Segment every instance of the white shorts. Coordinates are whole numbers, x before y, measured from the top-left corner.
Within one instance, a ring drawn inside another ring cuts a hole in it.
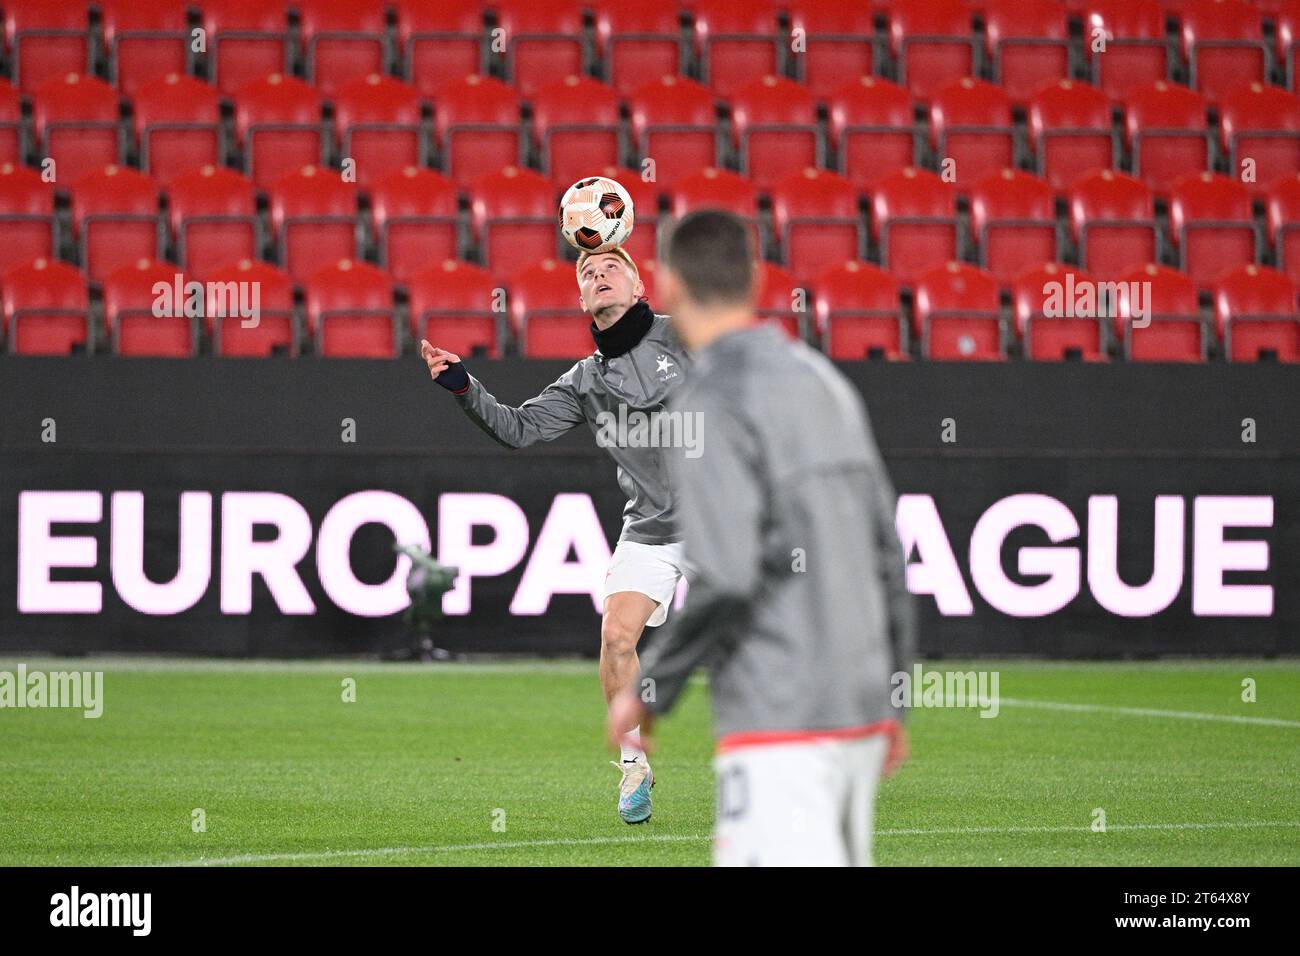
[[[822,739],[816,741],[755,744],[722,750],[713,759],[717,777],[716,826],[713,848],[714,866],[870,866],[875,794],[890,740],[886,732],[846,740]]]
[[[619,542],[614,550],[606,577],[603,598],[605,602],[612,593],[634,591],[647,595],[658,605],[647,622],[647,626],[660,626],[666,619],[668,608],[673,602],[684,574],[683,547],[680,542],[657,545],[651,545],[623,540]]]

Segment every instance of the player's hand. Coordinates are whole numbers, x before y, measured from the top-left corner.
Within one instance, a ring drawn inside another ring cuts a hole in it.
[[[453,363],[458,363],[462,360],[458,355],[434,346],[426,340],[421,340],[421,357],[425,360],[430,372],[431,377],[435,379]]]
[[[901,722],[895,724],[890,736],[888,749],[882,773],[887,777],[893,775],[910,756],[910,747],[905,727]]]
[[[653,716],[645,707],[636,692],[636,687],[634,682],[623,689],[610,702],[608,715],[607,734],[608,743],[619,749],[626,743],[638,746],[648,754],[653,749],[650,737],[653,726]],[[640,743],[625,738],[628,732],[640,725]]]

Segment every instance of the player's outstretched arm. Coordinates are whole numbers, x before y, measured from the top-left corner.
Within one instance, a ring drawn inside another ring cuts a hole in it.
[[[473,376],[469,374],[459,356],[421,340],[421,353],[435,382],[452,392],[469,418],[500,444],[513,449],[557,438],[585,420],[573,381],[576,366],[538,395],[517,407],[502,404]]]

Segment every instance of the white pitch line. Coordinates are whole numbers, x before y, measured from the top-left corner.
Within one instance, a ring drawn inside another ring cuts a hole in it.
[[[58,658],[0,659],[0,669],[13,670],[21,662],[30,670],[101,670],[110,675],[117,673],[161,673],[187,675],[234,674],[326,674],[330,675],[381,674],[417,677],[487,675],[596,675],[598,668],[597,662],[571,659],[508,661],[500,660],[417,662],[397,662],[327,658],[318,660],[135,658]]]
[[[604,837],[492,842],[454,845],[398,847],[271,854],[253,854],[181,861],[152,865],[164,867],[191,866],[212,866],[402,855],[566,846],[582,846],[680,842],[703,842],[711,839],[711,835],[673,835],[666,834],[641,837]],[[876,836],[954,835],[1044,833],[1092,833],[1089,825],[1062,826],[908,828],[877,830]],[[1107,831],[1290,828],[1300,828],[1300,821],[1228,821],[1230,822],[1108,824]]]
[[[985,827],[964,827],[950,828],[877,830],[876,836],[996,834],[1093,832],[1088,824],[1060,826]],[[1300,828],[1300,821],[1229,821],[1231,822],[1107,824],[1106,831],[1178,830],[1282,828]]]
[[[501,849],[565,846],[608,845],[659,842],[708,841],[712,836],[680,835],[663,834],[640,837],[615,837],[569,838],[523,841],[504,841],[454,845],[398,847],[271,854],[253,854],[218,858],[181,861],[152,865],[159,866],[210,866],[249,863],[398,855],[414,853],[444,853]]]
[[[1272,718],[1130,707],[1012,698],[999,698],[998,705],[1005,705],[1054,710],[1091,713],[1112,713],[1121,715],[1176,719],[1225,722],[1251,725],[1300,728],[1300,721]]]

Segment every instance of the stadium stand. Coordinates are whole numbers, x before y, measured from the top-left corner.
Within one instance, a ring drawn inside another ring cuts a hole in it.
[[[575,180],[598,174],[618,179],[633,197],[637,226],[627,246],[652,289],[656,236],[667,221],[708,203],[730,208],[750,222],[769,286],[764,313],[838,358],[1202,361],[1300,360],[1294,337],[1300,267],[1300,100],[1294,91],[1300,0],[983,0],[889,0],[702,0],[653,6],[629,0],[500,0],[449,7],[408,0],[203,0],[149,4],[18,0],[4,6],[4,59],[0,66],[0,222],[4,223],[5,347],[14,351],[247,355],[394,354],[430,334],[468,354],[570,356],[590,351],[585,323],[559,324],[574,309],[573,256],[556,232],[556,199]],[[262,329],[205,320],[196,327],[135,321],[131,284],[161,270],[199,280],[264,281],[277,318]],[[1133,301],[1091,323],[1050,320],[1026,283],[1056,274],[1094,281],[1150,282],[1152,322],[1132,327]],[[59,311],[28,289],[67,289],[67,310]],[[103,285],[113,276],[116,312],[108,309]]]

